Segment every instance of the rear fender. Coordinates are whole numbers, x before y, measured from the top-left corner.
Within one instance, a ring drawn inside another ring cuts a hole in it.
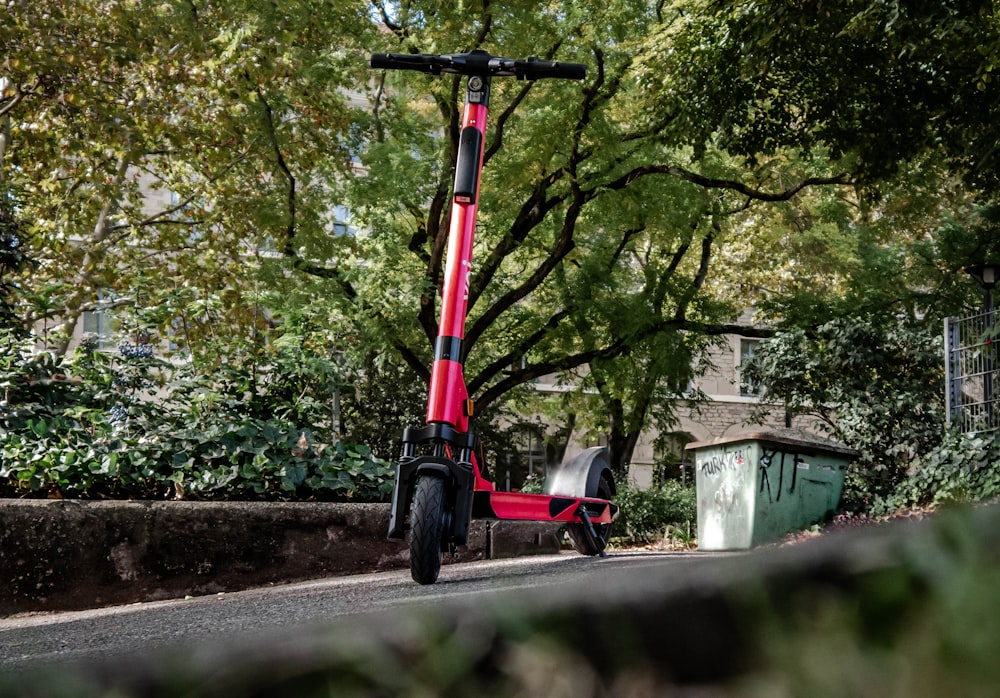
[[[596,498],[599,494],[599,487],[602,477],[606,479],[612,491],[612,495],[616,494],[616,486],[611,468],[608,449],[604,447],[592,447],[563,462],[546,480],[545,490],[546,494]]]

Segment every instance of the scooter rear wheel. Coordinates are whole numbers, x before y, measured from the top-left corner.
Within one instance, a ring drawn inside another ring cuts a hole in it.
[[[420,475],[417,480],[413,503],[411,508],[410,537],[409,543],[411,575],[414,581],[420,584],[433,584],[440,574],[442,545],[446,523],[446,487],[443,479],[432,475]]]

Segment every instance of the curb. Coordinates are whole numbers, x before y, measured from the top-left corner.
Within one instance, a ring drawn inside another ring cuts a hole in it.
[[[0,617],[29,612],[72,610],[243,590],[252,587],[409,567],[409,552],[405,542],[387,540],[389,504],[36,500],[0,500],[0,584],[9,591],[0,598]],[[558,526],[541,523],[473,521],[468,545],[443,561],[454,562],[559,552]]]

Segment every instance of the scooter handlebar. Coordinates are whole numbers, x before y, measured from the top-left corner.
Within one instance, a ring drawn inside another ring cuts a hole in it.
[[[441,64],[433,59],[441,57],[421,54],[372,53],[368,64],[375,69],[394,69],[398,70],[405,69],[437,74],[441,72]]]
[[[583,80],[586,75],[586,64],[545,61],[532,56],[524,61],[493,56],[481,50],[463,54],[411,54],[377,53],[371,55],[369,65],[376,69],[394,69],[413,70],[434,74],[446,73],[466,75],[497,76],[513,76],[519,79],[532,80],[547,78]]]
[[[527,59],[510,61],[516,74],[519,79],[533,80],[547,78],[582,80],[586,77],[587,66],[584,64],[546,61],[533,57]],[[508,59],[498,59],[503,62]]]

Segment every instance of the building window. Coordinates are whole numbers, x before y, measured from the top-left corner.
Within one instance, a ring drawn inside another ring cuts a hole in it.
[[[87,341],[91,341],[98,350],[105,351],[114,348],[116,342],[114,337],[116,326],[113,310],[117,296],[110,290],[99,290],[96,301],[91,305],[89,310],[83,311],[81,318],[83,338]]]
[[[669,379],[671,387],[676,395],[681,396],[690,396],[695,390],[695,386],[692,377],[686,375],[682,376],[674,376]]]
[[[692,457],[685,451],[685,446],[695,440],[693,436],[686,432],[677,431],[659,434],[654,445],[654,455],[655,465],[653,477],[653,484],[662,484],[669,480],[679,480],[686,485],[693,482],[693,464],[688,460]]]
[[[333,212],[333,220],[332,224],[334,235],[338,237],[346,236],[353,237],[357,234],[357,229],[350,225],[351,216],[348,208],[341,205],[335,205]]]
[[[519,490],[529,477],[545,478],[547,470],[547,449],[542,432],[533,425],[524,424],[513,428],[510,433],[511,451],[503,455],[497,474],[500,480],[497,484],[501,490],[512,491]]]
[[[753,356],[760,340],[744,339],[740,339],[740,351],[739,374],[740,395],[746,397],[756,397],[760,395],[760,386],[755,383],[750,377],[745,375],[743,368],[749,358]]]
[[[96,343],[96,349],[104,351],[113,347],[113,317],[111,312],[107,310],[93,310],[89,311],[84,311],[82,319],[83,323],[83,330],[85,337],[92,338]]]

